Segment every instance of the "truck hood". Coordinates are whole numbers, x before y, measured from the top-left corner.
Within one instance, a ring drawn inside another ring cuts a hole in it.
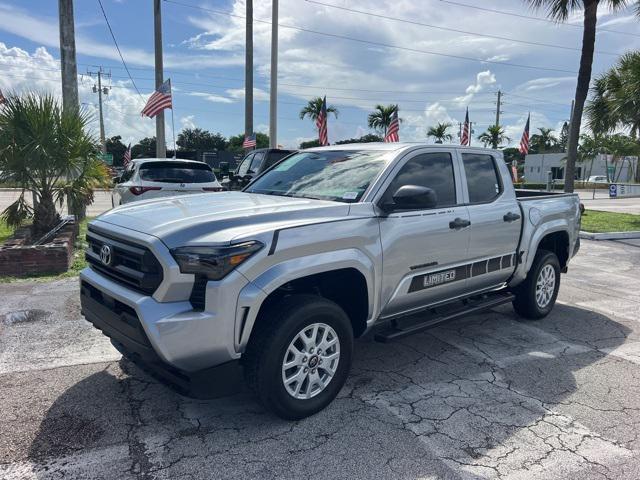
[[[338,218],[344,218],[349,212],[349,204],[320,200],[235,192],[197,194],[136,202],[117,207],[99,216],[95,221],[103,222],[154,236],[160,239],[170,248],[186,245],[220,245],[283,227],[328,221]]]

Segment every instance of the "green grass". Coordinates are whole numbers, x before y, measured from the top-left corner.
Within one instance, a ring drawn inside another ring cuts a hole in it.
[[[80,224],[79,233],[74,248],[74,260],[69,270],[63,273],[55,275],[37,275],[21,277],[16,277],[0,276],[0,283],[5,283],[29,280],[46,281],[55,280],[77,276],[81,270],[87,266],[85,258],[84,251],[87,245],[85,240],[86,236],[88,222],[94,217],[90,217],[83,220]],[[1,219],[0,222],[0,242],[6,240],[13,232]]]
[[[624,213],[617,213],[593,210],[586,210],[582,217],[582,230],[588,232],[596,233],[613,232],[640,231],[640,215]]]

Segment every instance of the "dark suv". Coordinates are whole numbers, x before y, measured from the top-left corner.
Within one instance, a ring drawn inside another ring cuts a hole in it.
[[[295,152],[295,150],[273,149],[267,149],[266,148],[252,151],[244,157],[234,172],[230,172],[228,177],[223,178],[221,182],[223,187],[229,190],[239,190],[245,187],[253,178],[267,169],[285,157]]]

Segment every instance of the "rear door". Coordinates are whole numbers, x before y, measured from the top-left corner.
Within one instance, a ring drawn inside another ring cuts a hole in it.
[[[407,211],[397,211],[380,217],[380,229],[383,252],[382,297],[382,316],[387,317],[406,312],[455,297],[464,293],[467,270],[466,262],[469,236],[467,208],[463,203],[459,166],[454,148],[441,150],[425,149],[412,152],[398,163],[383,186],[383,192],[377,204],[387,203],[396,190],[403,185],[417,185],[432,188],[438,197],[436,208]]]
[[[512,184],[504,184],[503,180],[509,177],[506,165],[500,156],[481,150],[476,152],[465,150],[460,152],[464,176],[464,194],[471,224],[470,228],[469,259],[472,263],[468,283],[469,292],[499,285],[507,280],[513,271],[522,222],[521,214]]]

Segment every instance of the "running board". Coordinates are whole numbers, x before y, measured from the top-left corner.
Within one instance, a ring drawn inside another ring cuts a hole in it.
[[[399,319],[395,319],[391,321],[391,326],[375,334],[374,339],[379,342],[386,343],[418,333],[440,324],[444,322],[454,320],[464,316],[481,312],[512,301],[514,299],[514,295],[508,292],[496,292],[466,299],[454,302],[419,313]],[[399,323],[407,323],[404,326]]]

